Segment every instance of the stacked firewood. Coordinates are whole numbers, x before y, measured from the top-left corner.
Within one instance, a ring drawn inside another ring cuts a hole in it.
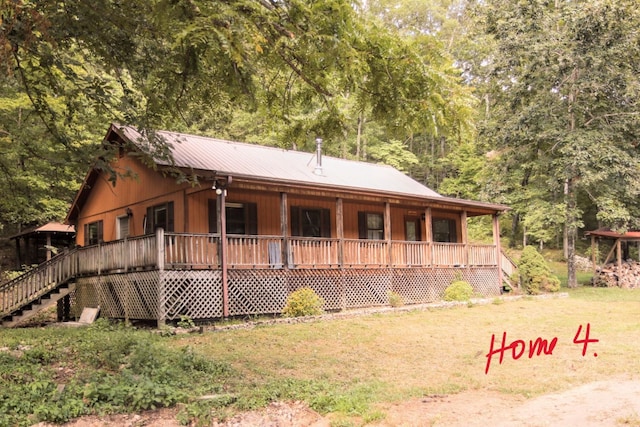
[[[592,284],[597,287],[610,287],[631,288],[640,288],[640,262],[630,260],[626,260],[619,267],[617,263],[611,263],[599,268],[596,274],[592,279]]]

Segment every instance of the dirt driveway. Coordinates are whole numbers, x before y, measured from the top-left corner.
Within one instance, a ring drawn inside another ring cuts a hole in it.
[[[627,378],[617,378],[587,384],[559,393],[550,394],[527,400],[513,396],[498,393],[474,390],[447,396],[430,396],[395,404],[382,408],[387,414],[386,420],[369,426],[376,427],[468,426],[526,426],[530,427],[549,426],[633,426],[640,427],[640,381]],[[214,427],[239,427],[248,426],[271,427],[330,427],[330,419],[321,416],[300,402],[277,402],[262,410],[240,414],[222,423],[214,423]],[[111,416],[106,418],[86,417],[64,424],[68,427],[178,427],[179,423],[175,420],[176,408],[139,414]],[[51,426],[43,423],[38,427]]]

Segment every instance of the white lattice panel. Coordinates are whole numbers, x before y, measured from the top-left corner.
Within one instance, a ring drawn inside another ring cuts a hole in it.
[[[439,289],[435,286],[434,279],[434,270],[431,268],[407,268],[403,269],[397,269],[393,270],[393,281],[392,290],[402,296],[403,301],[408,304],[423,303],[435,301],[439,298]]]
[[[101,316],[117,319],[129,318],[129,319],[152,320],[157,319],[157,288],[159,275],[157,271],[149,271],[124,274],[115,274],[78,279],[76,292],[71,302],[73,316],[78,317],[84,307],[101,307]]]
[[[272,314],[281,312],[285,305],[287,296],[286,274],[284,269],[259,269],[257,270],[240,270],[230,271],[228,277],[229,307],[230,315]]]
[[[358,270],[346,270],[344,273],[346,307],[351,308],[366,307],[384,305],[388,305],[388,293],[392,289],[391,282],[391,270],[387,269],[360,269]]]
[[[164,286],[164,301],[165,319],[174,321],[182,316],[188,316],[193,319],[209,319],[223,317],[222,290],[221,272],[217,270],[173,270],[161,272],[161,276]]]

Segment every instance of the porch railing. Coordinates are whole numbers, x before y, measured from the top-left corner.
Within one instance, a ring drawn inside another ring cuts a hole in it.
[[[513,264],[496,258],[495,246],[445,243],[347,239],[229,235],[226,242],[226,265],[230,268],[304,268],[431,267],[444,267],[502,266],[508,275]],[[221,238],[219,234],[159,233],[74,249],[58,256],[15,279],[0,285],[0,314],[6,314],[42,296],[75,277],[98,274],[128,272],[143,269],[165,268],[170,269],[217,269],[221,267]]]
[[[78,270],[78,254],[77,250],[73,250],[65,252],[54,257],[50,260],[27,272],[7,282],[0,284],[0,315],[5,315],[45,295],[60,285],[66,282],[77,274]]]
[[[227,239],[226,264],[232,268],[301,268],[367,267],[454,266],[460,267],[471,266],[488,266],[497,265],[495,246],[489,245],[397,241],[389,242],[381,240],[310,238],[297,237],[229,235]],[[165,265],[169,268],[220,268],[221,243],[219,234],[187,234],[165,233]],[[140,244],[139,251],[154,250],[152,244],[148,248]],[[140,258],[154,258],[140,253]]]

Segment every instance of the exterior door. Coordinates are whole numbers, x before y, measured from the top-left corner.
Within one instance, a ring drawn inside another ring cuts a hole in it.
[[[420,218],[418,217],[405,217],[405,241],[420,241],[421,237]]]

